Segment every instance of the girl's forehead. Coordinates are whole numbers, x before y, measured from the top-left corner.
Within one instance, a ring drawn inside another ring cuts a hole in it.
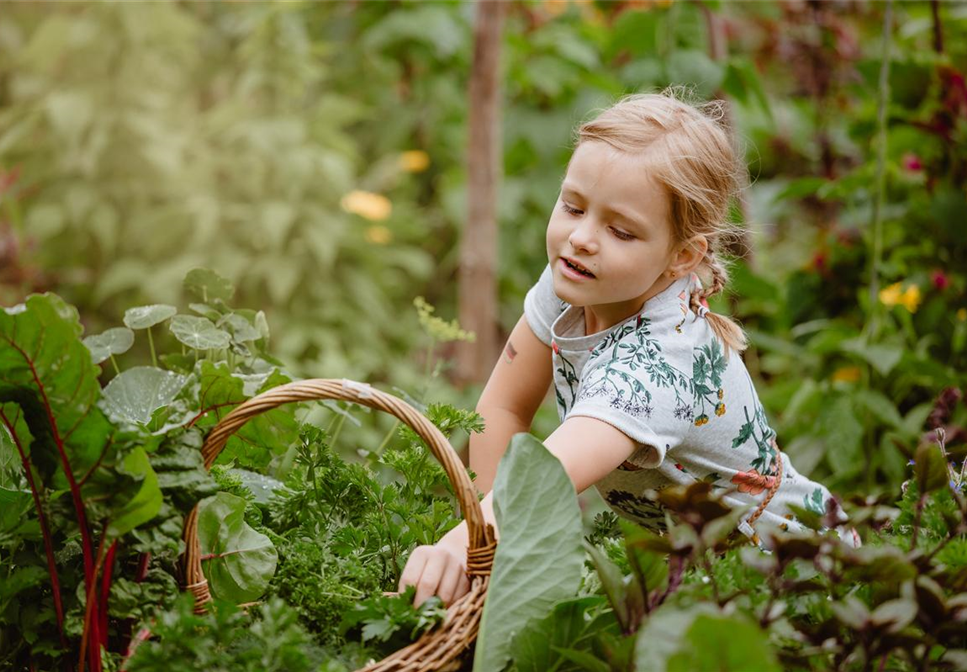
[[[562,185],[562,189],[569,189],[587,195],[605,190],[615,195],[625,196],[632,202],[640,200],[644,193],[658,187],[654,174],[654,161],[645,154],[633,154],[619,150],[605,143],[597,141],[586,141],[577,147],[571,157]]]

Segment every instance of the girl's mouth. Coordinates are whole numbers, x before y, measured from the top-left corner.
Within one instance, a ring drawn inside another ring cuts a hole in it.
[[[584,279],[593,279],[596,277],[591,272],[561,256],[560,260],[562,269],[568,277]]]

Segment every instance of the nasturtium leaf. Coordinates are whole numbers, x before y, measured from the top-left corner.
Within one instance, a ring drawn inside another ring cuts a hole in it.
[[[229,313],[221,318],[218,322],[216,326],[221,327],[227,325],[231,332],[233,341],[240,343],[259,340],[261,337],[259,330],[255,327],[246,319],[240,315],[233,313]]]
[[[172,318],[169,328],[178,341],[189,347],[197,350],[220,349],[227,347],[230,342],[230,335],[226,332],[217,328],[211,321],[203,317],[180,315]]]
[[[519,433],[514,436],[499,466],[494,486],[494,508],[499,537],[487,598],[481,621],[473,670],[479,672],[503,669],[510,656],[510,646],[516,633],[521,632],[528,620],[545,615],[554,603],[574,596],[580,583],[584,558],[581,516],[574,486],[560,462],[539,440],[529,434]]]
[[[124,324],[129,328],[135,330],[147,329],[176,315],[177,309],[173,306],[162,304],[155,304],[144,306],[127,309],[123,318]]]
[[[62,445],[69,464],[76,476],[94,465],[113,428],[95,404],[101,393],[97,367],[92,363],[90,351],[81,342],[82,327],[76,310],[54,294],[30,295],[23,304],[0,310],[0,407],[13,426],[11,438],[20,443],[45,483],[60,490],[68,486],[58,445]]]
[[[110,415],[123,420],[144,425],[148,423],[156,410],[172,402],[184,386],[188,378],[179,374],[161,369],[147,366],[142,366],[129,369],[116,376],[103,391],[105,408]]]
[[[271,499],[273,494],[285,486],[282,482],[268,476],[244,469],[236,469],[229,469],[229,474],[239,478],[242,484],[252,495],[256,504],[267,504]]]
[[[199,303],[190,303],[189,308],[200,315],[213,321],[216,321],[222,317],[222,314],[217,310],[207,304]]]
[[[116,538],[149,521],[157,515],[161,508],[163,500],[156,475],[150,463],[147,453],[140,447],[136,447],[124,457],[117,469],[122,473],[140,480],[140,486],[135,494],[118,510],[113,513],[108,526],[108,535]]]
[[[206,302],[216,299],[227,301],[232,298],[235,290],[231,282],[210,269],[197,268],[190,271],[186,276],[183,282],[184,289]]]
[[[198,538],[203,559],[202,566],[214,596],[239,603],[255,601],[263,595],[276,570],[277,551],[267,536],[254,530],[244,521],[245,499],[221,492],[199,502],[198,521]]]
[[[122,327],[109,329],[101,334],[89,336],[83,339],[84,344],[90,351],[93,364],[99,364],[113,355],[118,355],[128,351],[132,347],[134,340],[134,334],[130,329]]]
[[[699,614],[685,633],[680,650],[670,657],[665,668],[669,672],[692,672],[696,670],[714,670],[724,672],[781,672],[767,635],[758,626],[739,614],[729,616],[708,614]],[[639,660],[637,669],[661,669],[642,667]]]

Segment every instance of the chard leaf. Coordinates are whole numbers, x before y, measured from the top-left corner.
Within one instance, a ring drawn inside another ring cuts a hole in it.
[[[122,420],[147,425],[156,410],[169,404],[176,398],[189,378],[166,370],[147,366],[139,366],[125,371],[113,378],[103,391],[105,407],[110,415]]]
[[[147,329],[176,315],[177,309],[173,306],[162,304],[155,304],[144,306],[127,309],[123,318],[124,324],[129,328],[135,330]]]
[[[22,305],[0,309],[0,410],[11,426],[10,439],[22,446],[45,484],[60,490],[67,490],[68,484],[63,468],[61,449],[74,475],[82,473],[95,463],[113,428],[95,404],[100,395],[100,385],[97,379],[98,371],[80,337],[83,330],[76,310],[54,293],[29,296]]]
[[[181,315],[172,318],[169,328],[177,340],[187,346],[197,350],[220,349],[227,347],[231,340],[230,335],[226,332],[217,328],[211,321],[204,317]]]
[[[244,520],[246,500],[227,493],[221,492],[199,503],[198,524],[198,538],[203,559],[203,568],[214,596],[237,603],[252,602],[262,597],[276,571],[277,551],[269,538],[250,527]]]
[[[513,639],[531,619],[545,615],[554,603],[574,596],[580,583],[584,558],[581,516],[574,487],[559,460],[536,438],[526,433],[514,435],[507,451],[499,465],[494,487],[494,510],[499,533],[499,540],[479,634],[473,671],[484,672],[502,669],[510,658],[510,649]]]
[[[141,484],[137,491],[113,516],[108,527],[108,534],[116,538],[149,521],[160,512],[163,501],[156,474],[152,468],[146,452],[141,447],[137,447],[125,456],[118,469],[121,473],[139,480]]]
[[[122,327],[109,329],[101,334],[89,336],[83,340],[84,345],[90,350],[93,363],[98,364],[106,360],[112,355],[118,355],[128,351],[132,347],[134,340],[134,334],[130,329]]]

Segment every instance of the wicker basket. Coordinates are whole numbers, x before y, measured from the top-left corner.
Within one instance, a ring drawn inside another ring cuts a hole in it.
[[[469,592],[450,606],[443,625],[427,633],[416,642],[380,661],[364,668],[365,672],[453,671],[460,669],[462,656],[476,638],[496,547],[493,528],[485,521],[475,490],[461,462],[447,440],[435,426],[413,407],[394,396],[353,381],[329,379],[313,379],[279,386],[250,399],[235,408],[212,429],[202,449],[206,469],[210,469],[231,435],[253,417],[285,403],[329,399],[346,400],[390,413],[412,428],[427,444],[448,475],[459,501],[462,514],[468,525],[469,539],[467,570],[471,585]],[[185,588],[195,595],[197,612],[204,611],[212,598],[201,567],[201,556],[197,533],[197,506],[187,517],[184,533],[186,548],[184,563]]]

